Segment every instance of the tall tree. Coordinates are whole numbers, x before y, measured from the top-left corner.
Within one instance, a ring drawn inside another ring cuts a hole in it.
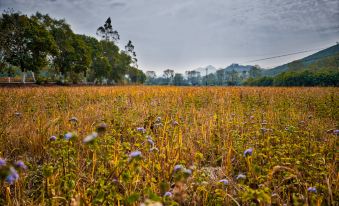
[[[125,47],[125,52],[129,54],[131,56],[133,65],[134,67],[138,68],[138,66],[137,61],[138,61],[136,57],[136,52],[134,50],[134,45],[133,45],[131,40],[130,39]]]
[[[90,53],[90,49],[83,40],[82,35],[78,35],[74,34],[69,25],[63,20],[57,20],[53,19],[47,15],[43,15],[38,12],[33,18],[37,19],[38,21],[43,22],[46,26],[48,30],[52,35],[57,45],[58,55],[54,56],[53,60],[53,64],[56,71],[60,73],[62,77],[66,78],[69,77],[71,81],[76,82],[80,80],[80,75],[82,74],[86,75],[86,71],[87,71],[91,62]]]
[[[24,83],[27,71],[32,71],[33,77],[34,79],[34,72],[37,72],[48,63],[47,58],[48,55],[56,55],[58,52],[54,39],[46,29],[45,26],[35,19],[23,15],[18,12],[10,11],[3,13],[0,19],[0,48],[4,61],[5,61],[12,65],[20,67],[23,74],[22,77]]]
[[[171,84],[173,80],[174,76],[174,70],[168,69],[166,70],[164,70],[163,75],[165,79],[166,79],[168,84]]]
[[[156,76],[156,72],[154,71],[146,71],[146,83],[149,84],[154,84],[155,82]]]
[[[179,86],[183,85],[184,83],[184,79],[182,74],[180,73],[175,73],[174,78],[174,82],[173,80],[174,85]]]
[[[111,18],[109,17],[105,22],[103,26],[100,26],[97,30],[96,34],[102,38],[107,41],[111,41],[115,42],[120,39],[120,37],[118,31],[114,30],[111,23]]]

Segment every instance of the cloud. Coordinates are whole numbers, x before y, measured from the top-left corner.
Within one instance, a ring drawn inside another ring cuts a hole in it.
[[[34,13],[38,10],[57,18],[65,18],[76,32],[95,36],[96,28],[104,23],[107,17],[111,17],[114,29],[118,30],[121,37],[120,45],[121,49],[130,39],[134,43],[141,67],[146,70],[155,69],[159,71],[170,68],[182,71],[203,65],[213,64],[218,67],[223,67],[233,62],[243,63],[248,59],[265,54],[277,54],[324,47],[335,43],[339,36],[339,0],[239,0],[235,1],[213,0],[132,0],[126,1],[116,0],[112,1],[108,0],[59,0],[53,1],[29,0],[1,0],[0,9],[12,7],[25,13]],[[271,62],[259,62],[263,66],[271,66],[285,63],[286,59],[277,59]],[[296,58],[292,56],[288,58]]]

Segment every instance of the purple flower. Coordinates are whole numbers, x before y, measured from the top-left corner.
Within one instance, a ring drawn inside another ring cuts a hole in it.
[[[74,135],[70,132],[69,132],[65,134],[64,137],[67,141],[68,140],[72,138],[73,136]]]
[[[182,165],[175,165],[174,168],[174,172],[176,172],[184,168]]]
[[[253,148],[248,148],[250,149],[246,149],[244,152],[244,156],[246,157],[247,156],[251,156],[253,152]]]
[[[19,175],[16,170],[12,167],[11,166],[8,176],[6,178],[6,182],[11,185],[15,183],[14,182],[18,180],[19,176]]]
[[[104,133],[105,132],[107,128],[107,124],[103,122],[101,123],[97,126],[96,131],[99,133]]]
[[[23,161],[17,161],[15,164],[16,167],[26,170],[27,168],[27,167],[24,163]]]
[[[192,175],[192,170],[188,169],[185,169],[184,171],[184,175],[185,174],[189,176]]]
[[[56,139],[56,136],[52,136],[48,139],[51,141],[56,141],[57,137]]]
[[[333,134],[338,135],[339,134],[339,130],[333,130]]]
[[[312,193],[316,193],[317,191],[315,187],[309,187],[307,190],[307,191]]]
[[[138,127],[137,130],[139,132],[145,133],[146,131],[147,130],[143,127]]]
[[[131,159],[139,157],[141,157],[141,155],[142,155],[140,151],[134,151],[130,153],[129,156]]]
[[[0,159],[0,167],[7,165],[6,164],[6,160],[1,158]]]
[[[83,143],[87,143],[91,142],[97,138],[98,137],[98,133],[97,132],[93,132],[93,133],[87,136],[83,139]]]
[[[236,178],[237,180],[242,179],[246,179],[246,176],[243,174],[239,174]]]
[[[72,123],[77,123],[78,121],[79,120],[75,117],[72,117],[68,120]]]
[[[230,182],[226,179],[222,179],[218,181],[220,182],[218,183],[221,183],[225,185],[228,185],[229,183]]]
[[[174,195],[172,193],[168,191],[168,193],[167,191],[164,195],[164,197],[172,197]]]
[[[157,151],[155,152],[159,152],[159,149],[156,147],[152,147],[150,150],[150,152]]]
[[[147,140],[150,145],[152,145],[152,147],[153,147],[155,143],[154,142],[151,138],[148,138]]]

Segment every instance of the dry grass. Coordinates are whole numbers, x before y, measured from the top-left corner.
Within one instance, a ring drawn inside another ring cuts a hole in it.
[[[232,204],[248,205],[252,203],[262,205],[299,204],[330,205],[338,201],[338,173],[336,159],[337,135],[331,130],[339,127],[339,88],[268,88],[236,87],[232,88],[214,87],[161,87],[131,86],[129,87],[82,87],[14,88],[0,89],[0,157],[10,161],[23,160],[28,166],[28,170],[21,173],[18,181],[13,185],[2,182],[2,204],[15,205],[55,205],[64,204],[135,205],[141,202],[161,202],[167,205],[178,203],[184,205],[218,205]],[[83,144],[82,139],[96,129],[97,125],[104,121],[107,125],[106,133],[97,138],[93,144]],[[180,163],[194,172],[189,176],[173,177],[173,167]],[[129,162],[128,154],[135,150],[142,151],[142,159]],[[70,141],[63,140],[63,135],[67,132],[75,132],[77,136]],[[154,150],[150,153],[150,145],[147,141],[148,134],[152,138],[158,151]],[[250,147],[254,149],[252,155],[244,157],[243,152]],[[217,182],[221,179],[227,179],[230,183],[226,186]],[[161,196],[168,190],[174,195],[169,198]],[[245,174],[247,179],[241,180],[236,178],[239,173]],[[68,120],[74,116],[79,120],[75,125]],[[316,187],[317,193],[308,192],[307,187]],[[138,132],[136,127],[145,127],[146,133]],[[49,139],[53,134],[59,138],[52,143]],[[157,117],[161,117],[161,121],[156,122]]]

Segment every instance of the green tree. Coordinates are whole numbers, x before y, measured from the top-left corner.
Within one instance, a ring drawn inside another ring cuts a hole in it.
[[[136,57],[136,52],[134,50],[134,46],[131,41],[130,39],[125,47],[125,52],[131,56],[133,65],[134,67],[138,68],[138,66],[137,61],[138,61]]]
[[[106,41],[110,41],[115,42],[120,39],[119,33],[115,30],[113,28],[111,22],[111,18],[109,17],[105,22],[103,26],[100,26],[97,30],[96,34]]]
[[[155,84],[156,74],[156,72],[154,71],[146,71],[146,83],[149,84]]]
[[[25,83],[26,72],[31,71],[34,79],[34,72],[38,73],[40,69],[48,64],[47,56],[51,55],[52,56],[58,54],[57,46],[53,38],[48,31],[45,26],[34,18],[30,18],[25,15],[23,15],[18,12],[10,11],[3,13],[0,19],[0,49],[3,56],[3,60],[11,65],[18,66],[23,73],[22,78]]]
[[[68,76],[72,82],[75,83],[81,80],[81,75],[85,76],[91,62],[90,49],[84,40],[82,35],[74,34],[69,25],[63,20],[57,20],[53,19],[48,15],[44,15],[37,13],[33,18],[45,24],[47,29],[51,34],[56,42],[58,51],[58,55],[53,57],[53,64],[55,71],[61,75],[66,80]]]
[[[173,85],[180,86],[184,84],[184,79],[182,74],[180,73],[175,73],[173,83],[175,84]]]
[[[168,70],[164,70],[163,74],[164,78],[168,81],[167,82],[168,85],[172,83],[173,82],[174,74],[174,70],[166,69]]]

